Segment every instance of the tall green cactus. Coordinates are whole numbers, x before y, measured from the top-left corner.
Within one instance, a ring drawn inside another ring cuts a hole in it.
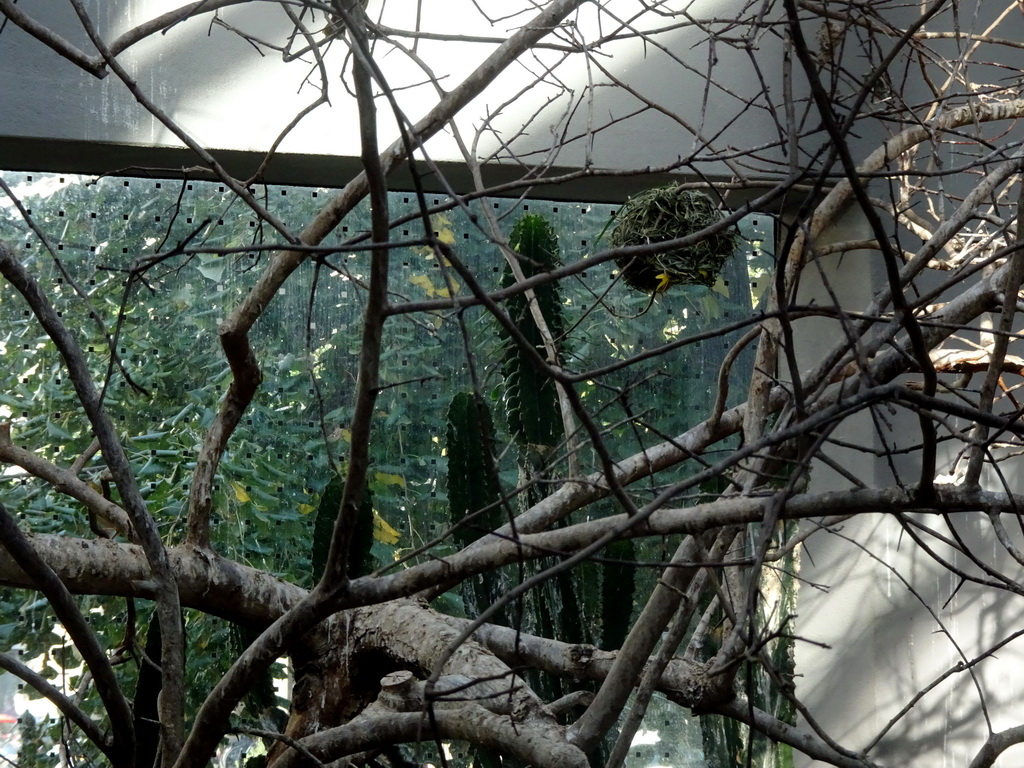
[[[555,385],[534,364],[526,351],[512,341],[509,335],[503,331],[502,373],[505,381],[504,401],[509,429],[519,449],[519,464],[529,472],[540,471],[549,458],[552,450],[564,436]],[[514,226],[509,243],[520,255],[519,264],[526,278],[549,271],[559,265],[559,245],[554,229],[543,216],[527,214],[521,217]],[[520,294],[508,299],[506,310],[522,335],[543,357],[547,357],[541,333],[532,315],[526,295]],[[557,285],[552,281],[536,288],[534,293],[549,330],[556,339],[561,337],[564,327],[561,302]],[[516,283],[511,267],[506,267],[501,280],[502,288]]]
[[[520,497],[527,507],[540,500],[546,491],[542,481],[550,479],[550,462],[557,447],[565,438],[563,422],[554,381],[541,370],[527,352],[503,331],[503,351],[501,359],[506,417],[510,432],[516,445],[521,482],[527,485],[527,492]],[[582,590],[586,587],[570,574],[561,574],[526,597],[527,628],[549,636],[559,636],[570,642],[588,642],[593,639],[588,631],[593,622],[583,615]],[[560,265],[558,239],[553,227],[542,215],[524,214],[514,225],[509,242],[519,255],[518,262],[525,278],[550,271]],[[543,338],[525,294],[510,297],[505,307],[519,332],[544,359],[548,357]],[[560,344],[565,326],[562,303],[557,285],[553,280],[535,288],[533,292],[550,334]],[[506,267],[500,284],[505,288],[516,282],[511,267]],[[535,566],[542,569],[552,563],[541,561]]]
[[[631,623],[628,618],[632,615],[635,589],[636,567],[633,563],[636,557],[636,548],[633,538],[613,542],[608,546],[605,553],[610,560],[603,564],[602,570],[600,607],[601,619],[601,636],[600,647],[604,650],[617,650],[622,646]]]
[[[341,474],[335,474],[322,493],[315,515],[314,539],[311,553],[312,569],[312,579],[314,583],[320,579],[325,567],[334,527],[344,490],[345,483]],[[348,561],[348,578],[355,578],[372,572],[374,563],[371,551],[373,540],[373,513],[371,492],[368,485],[364,489]]]
[[[586,563],[574,571],[557,575],[526,595],[517,609],[508,609],[491,620],[512,625],[519,618],[523,630],[576,643],[597,643],[606,648],[617,648],[621,644],[634,598],[634,544],[629,540],[609,549],[610,563]],[[518,503],[527,507],[542,499],[553,472],[552,461],[565,436],[556,386],[506,330],[502,330],[500,359],[504,415],[525,493],[518,494]],[[453,398],[448,409],[447,446],[449,513],[456,545],[463,547],[505,522],[494,456],[492,419],[486,403],[477,395],[462,392]],[[552,225],[541,215],[523,215],[514,225],[509,244],[517,251],[522,272],[527,277],[550,271],[559,265],[559,244]],[[463,598],[468,614],[475,616],[495,602],[512,583],[509,575],[491,573],[463,585]],[[525,294],[508,299],[504,307],[523,338],[546,360],[549,355]],[[555,344],[562,344],[566,323],[557,284],[551,281],[533,290]],[[530,675],[530,683],[545,698],[555,698],[563,693],[558,680]],[[554,564],[551,558],[526,563],[524,576],[528,577]],[[498,765],[495,754],[475,753],[473,765],[483,768]],[[512,270],[507,266],[500,283],[505,288],[516,282]]]
[[[571,643],[598,643],[607,649],[620,646],[632,611],[635,568],[629,564],[635,554],[632,541],[608,550],[613,562],[608,564],[586,563],[573,571],[557,574],[523,597],[523,629]],[[555,382],[538,367],[524,349],[503,333],[504,348],[501,360],[507,423],[517,449],[520,478],[528,490],[519,497],[526,506],[536,503],[547,493],[553,470],[552,461],[566,436]],[[527,278],[559,267],[559,246],[555,230],[542,215],[522,215],[513,228],[509,242],[519,255],[519,265]],[[535,288],[533,292],[556,348],[563,345],[567,323],[557,284],[553,280]],[[545,360],[549,354],[525,295],[511,297],[504,307],[522,335]],[[536,691],[548,699],[565,694],[560,679],[530,679]],[[530,562],[525,570],[528,577],[556,563],[552,557]],[[505,268],[501,285],[506,288],[515,282],[511,268]]]
[[[494,431],[490,412],[482,398],[470,393],[457,393],[448,407],[447,424],[447,452],[448,466],[447,483],[450,523],[454,528],[454,540],[460,548],[468,545],[485,533],[500,526],[503,521],[498,481],[492,449]],[[491,572],[463,584],[462,595],[468,614],[476,615],[493,603],[502,593],[499,574]],[[496,617],[495,621],[501,623],[503,617]]]

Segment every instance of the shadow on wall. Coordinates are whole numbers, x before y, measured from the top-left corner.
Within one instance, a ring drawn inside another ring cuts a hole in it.
[[[999,574],[1007,574],[1012,585],[1021,568],[998,542],[990,522],[981,512],[942,516],[919,513],[908,519],[906,529],[891,516],[867,515],[810,537],[803,554],[798,634],[806,640],[829,645],[828,649],[798,642],[798,694],[826,731],[843,745],[862,750],[886,731],[868,756],[884,765],[967,765],[988,734],[1019,723],[1024,714],[1019,670],[1024,662],[1024,638],[1017,637],[1024,625],[1024,598],[998,586]],[[893,484],[892,469],[903,483],[915,483],[919,470],[914,456],[904,454],[878,472],[880,486]],[[918,420],[911,414],[887,413],[893,433],[913,442]],[[1024,548],[1024,534],[1019,527],[1010,534],[1017,546]],[[1015,488],[1019,470],[1007,468],[1006,481]],[[952,460],[940,450],[940,467]],[[967,671],[950,672],[958,665],[968,665]]]

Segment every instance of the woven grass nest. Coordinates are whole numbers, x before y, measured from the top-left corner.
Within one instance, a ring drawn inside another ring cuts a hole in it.
[[[672,240],[700,230],[721,220],[722,215],[716,204],[703,192],[681,188],[676,184],[646,190],[630,198],[617,213],[610,240],[613,247],[642,245]],[[727,259],[738,246],[739,234],[735,227],[729,227],[686,247],[633,257],[621,257],[616,260],[622,279],[632,288],[649,293],[661,292],[675,284],[714,285]]]

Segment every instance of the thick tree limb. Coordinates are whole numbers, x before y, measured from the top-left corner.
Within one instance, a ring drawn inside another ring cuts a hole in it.
[[[467,741],[520,759],[526,764],[543,768],[585,768],[589,765],[579,750],[538,737],[526,725],[514,723],[509,718],[494,714],[478,706],[464,706],[453,709],[437,709],[430,715],[420,712],[397,713],[387,712],[358,717],[346,725],[324,731],[299,741],[303,747],[324,760],[403,742],[446,740]],[[299,768],[303,761],[290,755],[282,760],[275,768]]]
[[[676,657],[667,664],[657,687],[672,700],[688,708],[698,707],[702,711],[719,713],[747,723],[774,739],[792,746],[812,758],[845,768],[869,768],[875,765],[867,760],[856,760],[840,754],[813,734],[785,723],[757,708],[751,708],[750,703],[741,696],[718,702],[710,694],[717,684],[707,676],[707,666]],[[607,676],[615,662],[616,653],[599,650],[593,646],[575,645],[526,634],[512,628],[486,624],[477,630],[474,637],[510,665],[528,665],[568,679],[601,681]],[[450,622],[460,623],[464,620],[448,618]]]
[[[528,762],[539,765],[587,765],[582,753],[566,741],[565,734],[543,702],[511,669],[473,641],[464,642],[452,651],[452,644],[457,642],[462,634],[438,614],[413,601],[397,600],[375,607],[372,622],[358,623],[350,637],[354,650],[374,648],[394,654],[425,669],[434,669],[443,659],[442,675],[457,674],[475,680],[489,681],[485,695],[506,697],[512,714],[504,717],[493,714],[481,707],[477,716],[481,730],[471,741],[485,746],[508,749],[512,732],[519,734],[516,749],[532,755]],[[435,695],[435,687],[428,684],[427,697]],[[486,743],[489,733],[496,737],[493,744]]]
[[[168,559],[176,578],[183,605],[243,623],[268,624],[300,602],[307,594],[306,590],[225,558],[184,547],[168,549]],[[27,535],[33,547],[73,593],[153,598],[157,587],[140,546],[104,540],[85,541],[50,535]],[[812,519],[835,514],[851,515],[900,512],[937,514],[967,512],[1014,514],[1024,507],[1024,496],[949,486],[938,486],[934,507],[921,507],[915,500],[913,488],[859,489],[795,495],[787,499],[780,515],[786,519]],[[450,569],[464,579],[526,556],[545,557],[554,552],[570,552],[587,545],[629,520],[625,514],[522,537],[520,545],[497,541],[465,555],[452,556],[456,567]],[[651,513],[644,526],[631,532],[635,536],[660,536],[676,534],[698,534],[712,529],[761,521],[774,496],[757,497],[735,497],[684,508],[663,507]],[[416,595],[426,583],[447,572],[444,563],[413,566],[421,575],[390,580],[388,576],[353,580],[353,605],[372,605],[382,600]],[[33,581],[14,561],[0,552],[0,584],[32,589]]]
[[[266,626],[306,597],[307,591],[266,573],[216,555],[184,547],[168,549],[168,560],[175,577],[182,604],[244,624]],[[155,599],[158,587],[141,547],[105,539],[80,540],[58,535],[25,534],[33,548],[72,593],[110,595]],[[0,585],[35,589],[34,579],[0,548]]]

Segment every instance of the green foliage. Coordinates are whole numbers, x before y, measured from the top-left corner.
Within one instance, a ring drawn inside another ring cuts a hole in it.
[[[18,725],[19,735],[21,745],[17,757],[17,765],[21,768],[51,768],[54,757],[48,753],[53,741],[42,724],[38,723],[35,717],[30,712],[26,712],[21,715]]]

